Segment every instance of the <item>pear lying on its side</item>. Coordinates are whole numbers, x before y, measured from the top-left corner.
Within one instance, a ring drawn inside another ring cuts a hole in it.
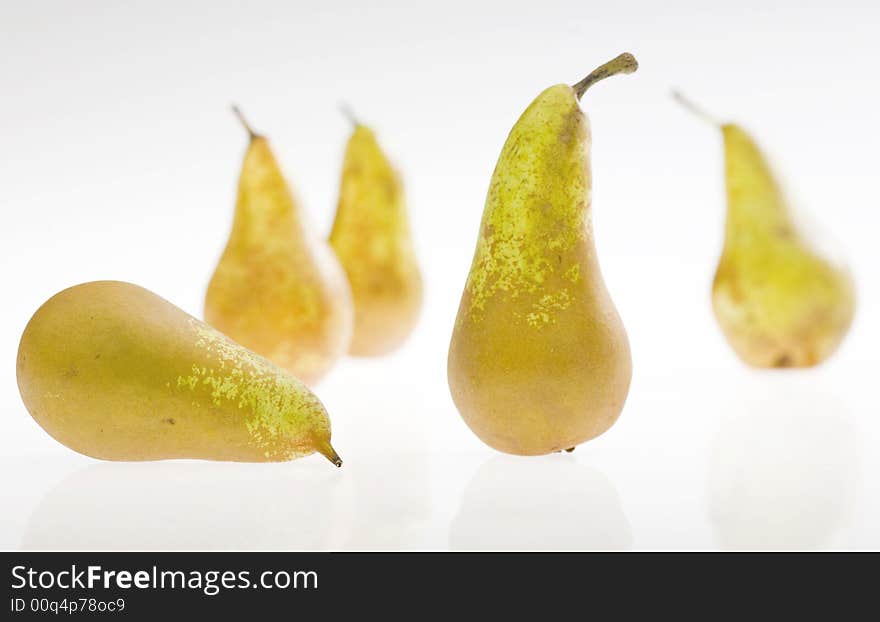
[[[346,149],[337,212],[329,241],[346,271],[352,290],[355,312],[354,332],[349,352],[358,356],[376,356],[388,353],[399,347],[412,331],[418,318],[422,297],[422,281],[415,255],[400,177],[382,151],[372,130],[354,120],[355,126]]]
[[[448,378],[453,400],[466,423],[486,444],[512,454],[535,455],[569,449],[606,431],[617,420],[627,397],[632,371],[627,334],[603,281],[594,245],[591,219],[590,124],[578,105],[580,97],[591,84],[616,73],[636,71],[637,63],[632,55],[624,54],[599,68],[574,87],[562,84],[548,88],[535,99],[513,127],[502,150],[490,184],[474,259],[461,301],[449,351]]]
[[[254,132],[241,118],[251,138],[241,171],[234,222],[228,242],[208,287],[204,311],[206,321],[245,346],[266,357],[310,385],[316,383],[348,349],[352,333],[353,313],[350,289],[343,270],[327,243],[313,234],[304,214],[295,200],[265,137]]]
[[[55,295],[40,307],[26,326],[18,349],[17,378],[23,402],[37,423],[59,442],[81,453],[100,459],[133,461],[184,458],[250,462],[283,461],[319,452],[338,466],[342,463],[330,444],[330,422],[322,403],[298,380],[148,290],[124,282],[102,281],[77,285]]]
[[[789,205],[764,156],[750,136],[737,124],[716,122],[676,92],[675,97],[692,111],[720,128],[724,142],[727,214],[723,248],[712,286],[712,300],[715,316],[727,340],[742,360],[755,367],[808,367],[820,363],[836,350],[850,327],[855,311],[855,289],[849,270],[826,259],[799,229]]]

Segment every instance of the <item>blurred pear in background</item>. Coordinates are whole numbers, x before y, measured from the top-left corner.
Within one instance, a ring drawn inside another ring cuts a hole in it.
[[[713,310],[725,337],[742,360],[755,367],[809,367],[822,362],[837,349],[852,323],[855,305],[854,285],[849,271],[823,254],[796,221],[795,215],[760,148],[746,132],[736,124],[717,122],[678,93],[675,98],[693,112],[721,130],[724,143],[727,214],[723,249],[712,287]]]
[[[352,333],[353,315],[350,289],[341,266],[327,243],[314,234],[304,212],[293,196],[266,138],[253,130],[235,108],[249,135],[249,144],[241,170],[234,221],[228,242],[208,287],[205,302],[205,317],[208,322],[243,345],[266,357],[310,385],[316,383],[348,349]]]
[[[345,153],[337,212],[330,237],[330,242],[347,274],[351,286],[354,305],[354,331],[349,353],[358,356],[376,356],[386,354],[398,348],[410,334],[417,322],[422,300],[422,279],[414,251],[403,187],[399,174],[393,167],[378,143],[373,131],[349,115],[354,125]]]

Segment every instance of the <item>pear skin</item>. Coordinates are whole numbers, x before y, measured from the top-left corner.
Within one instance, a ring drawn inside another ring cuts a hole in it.
[[[78,285],[58,293],[41,306],[26,326],[18,349],[17,378],[23,402],[37,423],[59,442],[80,453],[104,460],[140,461],[181,458],[250,462],[284,461],[319,452],[338,466],[342,463],[330,444],[330,420],[321,402],[301,382],[150,291],[125,282],[100,281]]]
[[[723,248],[712,286],[713,311],[725,337],[739,357],[747,364],[761,368],[810,367],[824,361],[837,349],[851,325],[855,309],[855,288],[849,271],[824,256],[799,229],[790,206],[765,157],[753,139],[737,124],[717,123],[677,93],[679,101],[721,129],[724,143],[727,212]]]
[[[204,312],[206,321],[248,348],[264,356],[310,385],[315,384],[348,349],[352,333],[353,313],[350,289],[343,270],[327,243],[313,234],[283,175],[266,138],[256,133],[245,123],[251,138],[241,171],[234,221],[229,240],[207,289]]]
[[[379,145],[371,129],[355,121],[355,127],[346,147],[337,212],[329,241],[347,274],[352,291],[355,313],[353,336],[349,352],[357,356],[376,356],[386,354],[398,348],[410,334],[417,322],[422,300],[422,280],[415,255],[401,180]]]
[[[590,126],[578,103],[581,95],[593,83],[614,73],[635,71],[637,64],[631,55],[625,54],[602,66],[576,86],[554,85],[540,94],[516,122],[501,152],[489,189],[476,250],[459,309],[448,356],[448,378],[452,397],[464,421],[488,446],[511,454],[538,455],[572,448],[603,433],[616,421],[624,405],[633,371],[627,334],[604,283],[596,255],[591,224]]]

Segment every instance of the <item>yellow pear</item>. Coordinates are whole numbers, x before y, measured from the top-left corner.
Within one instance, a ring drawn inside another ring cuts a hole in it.
[[[855,289],[848,270],[826,258],[798,227],[793,213],[766,159],[750,136],[735,123],[718,123],[677,93],[676,98],[693,112],[720,128],[724,143],[727,213],[723,248],[712,286],[713,310],[725,337],[742,360],[755,367],[809,367],[823,361],[836,350],[850,327],[855,310]]]
[[[205,302],[205,320],[246,347],[268,358],[308,384],[316,383],[347,350],[351,338],[353,315],[350,289],[342,269],[328,244],[313,234],[304,214],[295,200],[265,137],[258,134],[241,118],[251,138],[240,176],[233,226],[227,245],[208,287]]]
[[[372,356],[385,354],[395,349],[407,338],[417,322],[422,298],[422,281],[414,251],[401,180],[380,147],[372,130],[354,120],[355,127],[346,147],[337,212],[329,241],[347,274],[352,291],[355,311],[354,330],[349,353],[360,356]]]
[[[603,65],[574,87],[562,84],[548,88],[537,97],[514,125],[502,150],[490,184],[475,254],[461,302],[449,350],[448,377],[453,400],[466,423],[486,444],[510,454],[535,455],[569,449],[606,431],[617,420],[626,399],[632,372],[630,350],[627,335],[602,278],[594,247],[591,217],[590,127],[578,101],[589,86],[610,75],[635,72],[638,64],[632,55],[626,53]]]
[[[100,281],[78,285],[58,293],[41,306],[26,326],[18,349],[17,378],[23,402],[34,419],[56,440],[76,451],[99,459],[133,461],[184,458],[251,462],[284,461],[319,452],[338,466],[342,463],[330,444],[330,422],[322,404],[301,382],[150,291],[125,282]]]

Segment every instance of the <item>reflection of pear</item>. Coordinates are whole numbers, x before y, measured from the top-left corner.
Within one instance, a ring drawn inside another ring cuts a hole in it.
[[[328,245],[312,233],[284,178],[265,137],[255,133],[248,127],[250,141],[241,172],[233,227],[226,247],[209,285],[205,302],[205,319],[232,338],[283,367],[308,384],[314,384],[349,347],[353,317],[350,290],[343,271]]]
[[[615,422],[623,407],[632,374],[630,350],[626,333],[604,283],[596,256],[591,224],[590,128],[577,101],[592,83],[616,73],[634,71],[638,65],[632,55],[624,54],[599,68],[574,87],[562,84],[548,88],[536,98],[515,124],[502,150],[491,181],[476,251],[461,301],[448,355],[448,379],[454,402],[465,421],[484,442],[498,450],[514,454],[537,455],[567,449],[602,434]]]
[[[388,360],[382,365],[373,365],[369,359],[349,359],[326,380],[327,405],[334,413],[334,428],[339,430],[339,442],[344,442],[347,468],[342,470],[351,484],[355,521],[342,548],[352,550],[410,550],[433,546],[437,536],[430,519],[436,503],[433,497],[431,452],[424,449],[432,447],[432,404],[442,403],[443,387],[428,383],[423,386],[412,382],[413,363],[408,357],[415,352],[410,350]],[[346,408],[345,404],[357,403],[357,408]],[[407,439],[403,445],[398,439]],[[430,393],[436,388],[438,395]]]
[[[713,284],[712,297],[715,314],[725,336],[739,356],[748,364],[758,367],[802,367],[815,365],[833,353],[846,334],[853,318],[855,301],[854,287],[848,271],[824,258],[796,226],[790,208],[762,153],[750,137],[737,124],[720,124],[724,140],[728,207],[724,246]]]
[[[356,519],[343,546],[346,550],[409,550],[423,548],[431,517],[430,473],[424,454],[414,453],[383,453],[347,458],[357,465],[357,469],[347,469],[347,477],[351,480],[354,503],[353,510]]]
[[[856,431],[838,400],[826,398],[802,386],[781,392],[777,390],[754,399],[754,403],[741,404],[741,413],[724,418],[714,445],[709,473],[710,488],[709,503],[710,516],[719,546],[726,549],[801,549],[824,547],[847,520],[854,502],[858,463]]]
[[[451,526],[451,548],[461,550],[617,550],[629,548],[632,541],[630,526],[622,508],[616,488],[610,480],[597,470],[577,463],[572,457],[562,456],[526,461],[520,458],[497,456],[482,464],[463,494],[461,506]]]
[[[30,517],[21,546],[24,550],[231,550],[318,550],[338,548],[346,535],[345,517],[350,514],[350,492],[342,472],[320,468],[318,464],[303,464],[301,468],[290,469],[288,465],[240,465],[191,462],[144,464],[98,463],[76,471],[47,493]]]
[[[126,282],[105,281],[82,284],[62,291],[41,306],[28,323],[18,348],[17,375],[22,399],[34,419],[56,440],[86,455],[107,460],[150,460],[185,458],[238,461],[281,461],[319,452],[339,466],[342,462],[330,446],[330,423],[323,405],[301,382],[151,292]]]
[[[371,356],[385,354],[398,347],[413,329],[421,306],[422,283],[414,252],[402,185],[399,176],[387,159],[371,130],[355,121],[355,128],[346,148],[337,213],[330,238],[330,242],[346,272],[352,289],[355,311],[354,331],[350,352],[355,355]]]

